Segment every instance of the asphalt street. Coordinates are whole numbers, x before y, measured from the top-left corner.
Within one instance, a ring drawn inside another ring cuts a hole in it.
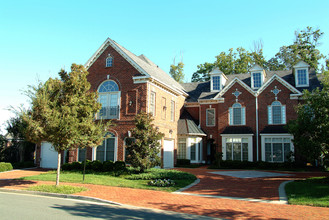
[[[122,205],[111,205],[92,202],[88,202],[79,200],[61,198],[57,198],[37,195],[28,195],[9,192],[0,192],[0,219],[4,220],[21,219],[27,220],[32,219],[58,219],[63,220],[68,219],[72,220],[79,219],[158,219],[156,220],[165,219],[213,219],[207,217],[171,212],[133,207]]]

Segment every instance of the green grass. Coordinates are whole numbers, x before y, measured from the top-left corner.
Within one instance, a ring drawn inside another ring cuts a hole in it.
[[[118,177],[112,176],[111,173],[90,173],[85,175],[85,179],[84,183],[89,184],[103,185],[112,186],[134,188],[156,190],[166,191],[171,192],[175,191],[192,183],[196,178],[194,175],[180,171],[172,170],[151,169],[146,172],[142,174],[122,175]],[[81,172],[66,171],[62,171],[60,175],[60,182],[83,183],[82,179],[83,177]],[[56,181],[56,171],[50,171],[46,173],[34,176],[20,178],[26,180],[49,181]],[[150,186],[147,184],[151,179],[155,179],[157,178],[169,178],[173,180],[176,184],[170,187],[162,187]]]
[[[325,207],[329,207],[329,177],[314,177],[304,180],[300,180],[292,182],[287,184],[285,188],[287,194],[288,200],[290,204],[303,205],[316,206]]]
[[[26,190],[33,191],[45,192],[52,193],[69,194],[79,193],[80,192],[85,191],[88,189],[84,187],[71,186],[65,185],[61,185],[56,187],[55,185],[38,185],[36,186],[32,186],[26,189]]]

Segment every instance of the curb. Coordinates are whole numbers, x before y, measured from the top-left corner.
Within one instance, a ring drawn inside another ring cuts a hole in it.
[[[291,181],[286,181],[281,183],[279,187],[279,196],[280,202],[282,202],[284,204],[288,204],[288,200],[285,190],[286,183],[287,184],[291,182],[293,182],[293,180],[289,180]]]
[[[187,186],[184,187],[172,193],[179,193],[187,189],[192,187],[200,182],[200,179],[196,179],[195,181]]]
[[[11,189],[0,188],[0,192],[6,192],[23,194],[32,195],[36,195],[52,197],[58,198],[71,199],[81,200],[91,202],[101,203],[106,204],[115,205],[119,205],[121,206],[122,204],[110,201],[97,198],[93,197],[82,196],[65,194],[51,193],[42,192],[34,191],[21,190]]]

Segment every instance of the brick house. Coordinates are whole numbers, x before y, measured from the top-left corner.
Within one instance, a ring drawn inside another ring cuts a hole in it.
[[[290,152],[294,152],[294,147],[291,140],[292,136],[283,128],[287,121],[297,117],[294,108],[300,100],[302,89],[312,89],[320,85],[314,70],[310,70],[308,65],[301,61],[291,71],[266,71],[257,65],[253,66],[248,73],[232,75],[226,75],[216,68],[211,71],[211,80],[207,82],[187,83],[179,84],[144,55],[137,56],[114,41],[108,38],[87,62],[85,66],[89,72],[88,80],[91,84],[91,90],[99,92],[99,98],[102,108],[97,115],[97,119],[111,119],[117,125],[109,130],[110,137],[104,141],[102,145],[94,148],[70,150],[64,153],[63,161],[67,162],[78,161],[83,161],[87,149],[87,159],[104,161],[109,160],[125,160],[125,141],[130,135],[130,131],[134,126],[134,116],[141,111],[152,113],[155,119],[153,124],[165,135],[161,142],[162,147],[161,151],[162,167],[173,167],[176,159],[190,159],[192,163],[201,163],[210,162],[215,152],[223,152],[223,160],[237,160],[281,162],[285,161]],[[49,143],[44,143],[37,149],[37,163],[42,167],[57,167],[56,159]]]

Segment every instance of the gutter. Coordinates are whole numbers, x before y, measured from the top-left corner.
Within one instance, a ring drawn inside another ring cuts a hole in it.
[[[259,137],[258,131],[259,127],[258,129],[258,98],[257,95],[255,99],[256,103],[256,107],[255,105],[256,109],[256,141],[257,157],[257,161],[259,161],[259,140],[258,135]]]

